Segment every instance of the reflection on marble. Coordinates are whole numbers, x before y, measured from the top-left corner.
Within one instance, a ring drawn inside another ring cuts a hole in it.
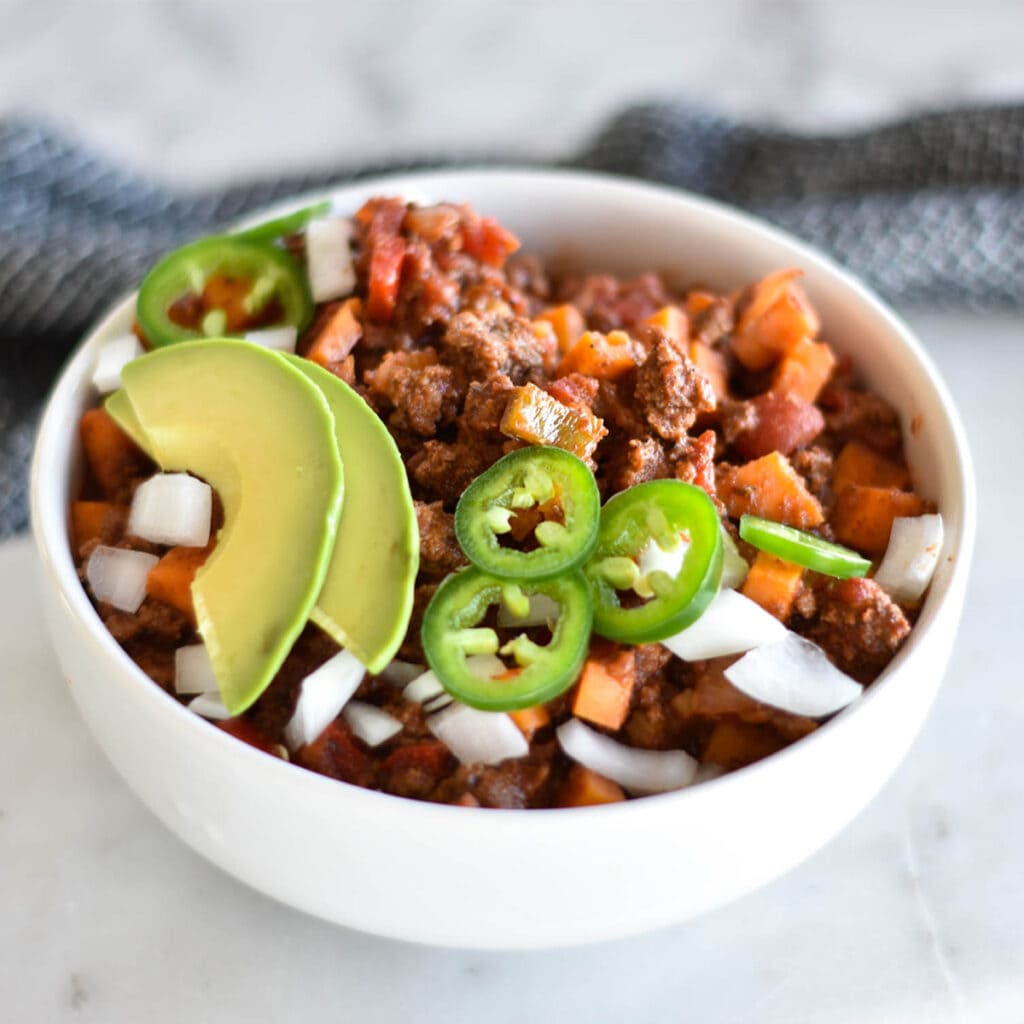
[[[769,887],[696,922],[635,939],[554,953],[480,954],[403,945],[342,930],[269,902],[200,860],[153,819],[112,771],[78,719],[45,640],[34,597],[34,559],[26,539],[0,546],[0,650],[4,656],[0,731],[0,984],[6,1020],[21,1022],[225,1022],[339,1018],[368,1022],[517,1021],[658,1022],[678,1017],[706,1024],[1017,1024],[1024,1019],[1024,759],[1024,704],[1017,661],[1008,642],[1024,620],[1019,581],[1024,542],[1010,527],[1024,502],[1022,476],[1005,471],[1024,462],[1020,435],[1004,438],[1008,411],[1019,405],[1024,353],[1020,320],[918,316],[915,323],[956,395],[975,451],[980,493],[980,536],[964,620],[950,672],[926,728],[894,780],[851,827],[804,865]],[[979,350],[1000,361],[997,374]]]

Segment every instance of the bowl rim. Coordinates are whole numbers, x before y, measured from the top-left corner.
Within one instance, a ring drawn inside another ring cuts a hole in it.
[[[966,588],[976,531],[976,493],[973,466],[963,425],[954,402],[933,361],[904,320],[848,271],[808,244],[757,217],[723,203],[681,189],[619,175],[561,168],[525,168],[513,165],[484,165],[378,174],[340,185],[309,190],[263,208],[237,222],[241,227],[300,207],[322,198],[330,198],[335,206],[390,189],[404,193],[442,181],[446,187],[493,183],[540,188],[569,185],[608,190],[626,200],[670,203],[691,213],[788,248],[803,266],[813,266],[854,298],[887,327],[892,341],[911,355],[920,374],[937,397],[955,446],[954,459],[958,471],[961,514],[954,562],[941,595],[930,591],[910,636],[891,663],[860,698],[809,735],[758,762],[684,789],[596,807],[529,809],[529,814],[510,809],[501,814],[502,829],[533,830],[610,824],[670,813],[729,787],[733,789],[812,757],[837,732],[856,728],[867,708],[884,699],[910,660],[927,643],[941,610]],[[322,792],[325,797],[349,802],[376,815],[457,819],[464,828],[493,828],[495,809],[458,807],[401,797],[328,778],[260,752],[200,718],[157,685],[131,661],[104,626],[77,577],[67,537],[67,509],[60,515],[47,505],[48,452],[60,439],[61,416],[91,366],[92,349],[109,325],[123,318],[135,296],[134,290],[107,308],[78,341],[47,397],[37,434],[30,473],[31,526],[43,568],[85,640],[121,670],[116,683],[150,706],[152,714],[167,714],[169,724],[191,733],[192,741],[218,749],[222,755],[239,757],[256,770],[275,773],[282,784]]]

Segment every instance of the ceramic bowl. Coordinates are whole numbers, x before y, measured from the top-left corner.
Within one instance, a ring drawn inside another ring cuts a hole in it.
[[[434,805],[398,798],[336,782],[259,753],[195,716],[152,683],[126,656],[105,629],[76,577],[68,540],[67,510],[82,472],[76,421],[96,399],[88,381],[98,346],[131,324],[133,298],[120,303],[87,335],[55,386],[41,425],[31,477],[33,528],[42,564],[45,608],[55,650],[83,717],[122,777],[177,836],[226,872],[286,904],[355,929],[423,943],[475,948],[537,948],[605,940],[683,921],[741,896],[796,866],[844,827],[880,789],[904,756],[932,703],[951,650],[965,592],[975,521],[972,473],[965,437],[947,390],[917,338],[879,299],[821,255],[771,227],[721,205],[673,190],[588,174],[517,170],[470,170],[369,180],[331,193],[339,210],[353,211],[371,194],[392,194],[466,201],[509,226],[531,251],[590,269],[625,273],[656,269],[726,290],[783,266],[799,266],[833,348],[852,356],[866,381],[899,410],[916,489],[937,503],[947,525],[943,555],[919,620],[901,652],[865,696],[807,738],[755,765],[686,790],[603,807],[562,810],[500,811]]]

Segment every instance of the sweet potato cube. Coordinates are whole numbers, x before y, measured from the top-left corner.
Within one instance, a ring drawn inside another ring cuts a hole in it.
[[[521,709],[510,711],[509,715],[527,740],[531,741],[535,734],[550,724],[550,716],[545,706],[541,704]]]
[[[104,408],[99,407],[85,411],[80,422],[80,433],[84,452],[90,471],[106,497],[115,499],[134,478],[142,474],[150,464],[146,456],[120,428]]]
[[[818,318],[796,280],[803,273],[797,269],[784,269],[769,275],[750,288],[745,306],[741,310],[732,336],[732,348],[735,355],[746,368],[753,371],[764,370],[786,353],[801,339],[815,336],[819,328]]]
[[[894,519],[900,517],[914,517],[926,512],[924,502],[914,494],[894,488],[852,485],[839,494],[833,519],[834,532],[838,541],[868,555],[876,556],[883,554],[887,546]]]
[[[705,311],[717,301],[717,297],[712,293],[700,290],[696,290],[689,293],[686,298],[685,306],[685,310],[689,318],[694,317]]]
[[[843,447],[835,461],[833,475],[833,489],[837,495],[854,485],[889,488],[906,489],[910,483],[909,473],[904,465],[879,454],[866,445],[858,441],[851,441]]]
[[[710,382],[718,400],[728,397],[728,367],[724,354],[702,342],[694,341],[689,344],[689,355],[691,360]]]
[[[732,519],[747,514],[751,514],[803,529],[819,526],[825,519],[820,503],[807,489],[802,479],[784,455],[774,452],[738,467],[727,467],[718,474],[718,494]]]
[[[564,354],[578,341],[585,329],[585,323],[582,315],[575,305],[567,303],[561,305],[547,308],[540,313],[537,319],[548,323],[552,326],[558,341],[559,351]]]
[[[360,320],[362,304],[359,298],[353,297],[341,303],[330,315],[319,331],[307,353],[307,358],[328,369],[344,360],[350,353],[363,334]]]
[[[777,393],[790,395],[808,402],[814,402],[829,379],[837,361],[830,347],[825,342],[815,342],[806,336],[795,343],[778,365],[773,381],[772,390]]]
[[[666,305],[645,320],[645,324],[658,327],[665,331],[678,345],[683,346],[688,341],[689,332],[687,316],[678,306]]]
[[[787,620],[800,589],[804,568],[763,551],[759,551],[741,589],[741,593],[758,604],[765,610],[783,622]]]
[[[613,731],[620,728],[628,715],[636,678],[635,665],[635,651],[631,648],[622,648],[603,656],[591,654],[584,666],[576,691],[572,707],[575,716]]]
[[[625,795],[622,789],[614,782],[579,764],[574,764],[570,770],[565,784],[560,795],[560,804],[564,807],[590,806],[625,801]]]
[[[114,507],[112,503],[97,501],[74,501],[71,505],[70,515],[72,544],[75,551],[79,551],[85,543],[100,536],[104,520],[108,512]]]
[[[195,623],[195,616],[191,588],[195,575],[210,555],[212,547],[201,548],[178,546],[168,551],[150,571],[147,578],[147,595],[175,608]]]
[[[606,335],[593,331],[585,331],[563,357],[558,366],[558,376],[565,376],[574,372],[600,379],[614,380],[636,366],[635,349],[632,339],[624,331],[612,331]]]
[[[532,383],[516,388],[506,407],[501,423],[501,431],[508,436],[534,444],[558,446],[585,460],[591,456],[600,441],[607,433],[602,420],[587,409],[568,407]]]

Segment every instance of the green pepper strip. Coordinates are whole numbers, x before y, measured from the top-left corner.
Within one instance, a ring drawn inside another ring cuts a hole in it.
[[[282,216],[270,219],[243,230],[233,233],[232,238],[256,241],[273,241],[300,232],[310,221],[326,215],[331,209],[331,200],[323,200]]]
[[[863,577],[870,569],[872,563],[853,550],[824,540],[817,536],[798,529],[752,515],[743,515],[740,520],[739,531],[741,538],[756,547],[780,558],[819,573],[837,578]]]
[[[580,674],[588,649],[591,625],[591,603],[587,585],[580,573],[572,572],[551,580],[509,583],[470,567],[444,579],[424,613],[421,637],[428,664],[448,692],[463,703],[485,711],[510,711],[546,702],[567,690]],[[523,632],[502,647],[496,630],[480,625],[491,606],[504,603],[512,611],[523,606],[530,594],[544,594],[559,604],[560,614],[552,626],[552,639],[545,645],[536,644]],[[519,671],[500,678],[481,678],[467,664],[467,655],[499,653],[513,658]]]
[[[139,290],[136,314],[144,335],[153,346],[160,347],[182,341],[223,335],[227,316],[220,310],[208,310],[198,330],[174,323],[169,316],[169,308],[187,293],[201,294],[209,277],[221,273],[253,282],[245,304],[255,314],[273,299],[277,300],[283,312],[281,320],[271,326],[293,325],[301,332],[312,319],[313,305],[305,275],[298,263],[285,251],[267,243],[224,236],[214,236],[187,245],[167,255],[146,275]]]
[[[674,480],[659,480],[640,484],[612,497],[602,508],[597,548],[584,570],[594,601],[594,631],[610,639],[633,644],[659,641],[677,633],[699,618],[718,591],[724,559],[719,516],[709,496],[697,486]],[[645,572],[641,566],[654,543],[669,560],[674,556],[679,569],[672,573],[656,567]],[[625,608],[618,592],[632,590],[644,602]]]
[[[587,559],[596,544],[600,511],[600,497],[592,471],[579,458],[559,448],[535,446],[510,452],[473,481],[460,498],[455,515],[456,538],[468,558],[482,570],[502,579],[527,580],[545,579],[575,569]],[[538,547],[529,552],[501,546],[500,537],[511,532],[511,522],[516,513],[557,501],[565,521],[543,520],[533,531]]]

